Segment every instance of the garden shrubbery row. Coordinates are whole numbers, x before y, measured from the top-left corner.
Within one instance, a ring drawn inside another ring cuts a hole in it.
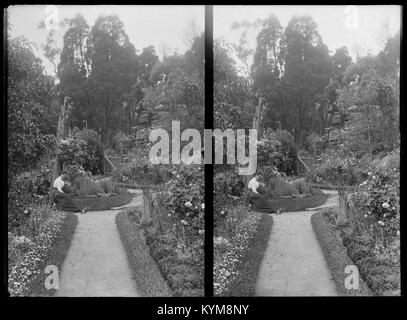
[[[167,282],[174,296],[203,296],[204,292],[204,208],[204,171],[202,166],[191,166],[173,167],[168,166],[165,175],[173,177],[160,187],[158,191],[144,190],[145,207],[142,213],[131,213],[133,216],[134,228],[142,227],[149,251],[156,263],[163,277]]]
[[[359,186],[357,190],[349,195],[348,208],[346,217],[337,210],[332,209],[322,212],[322,216],[338,231],[343,244],[346,248],[349,256],[358,268],[361,275],[375,295],[400,295],[400,211],[399,202],[400,198],[399,189],[399,170],[389,168],[369,172],[368,179]]]
[[[133,273],[133,277],[137,284],[137,291],[143,296],[151,297],[164,296],[171,296],[172,294],[166,282],[163,278],[153,258],[151,257],[149,248],[146,243],[146,240],[139,223],[139,211],[135,208],[130,208],[117,214],[115,219],[120,235],[121,240],[124,245],[129,262]]]

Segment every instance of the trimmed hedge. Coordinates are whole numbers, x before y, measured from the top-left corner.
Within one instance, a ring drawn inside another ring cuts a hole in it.
[[[221,295],[226,296],[254,296],[258,274],[265,250],[266,250],[272,226],[273,222],[272,215],[264,214],[258,224],[254,237],[251,240],[243,259],[242,259],[238,268],[239,272],[229,284],[227,290]]]
[[[50,265],[54,265],[60,270],[62,269],[62,265],[65,259],[67,253],[70,247],[77,223],[78,223],[78,217],[74,214],[68,212],[61,227],[60,232],[56,239],[54,241],[49,251],[40,268],[40,270],[44,270],[46,266]],[[27,290],[26,296],[54,296],[56,292],[56,289],[45,289],[45,280],[49,274],[42,273],[38,274],[34,280],[30,282],[29,286]]]
[[[102,197],[88,198],[90,197],[84,198],[77,198],[76,200],[80,202],[83,205],[88,207],[88,211],[100,211],[109,210],[113,207],[119,207],[124,205],[130,203],[134,196],[134,194],[130,193],[123,193],[107,197],[101,196]]]
[[[348,256],[346,247],[342,243],[341,237],[328,221],[324,218],[321,212],[317,212],[311,216],[311,223],[321,247],[324,255],[327,262],[336,285],[337,291],[340,296],[371,296],[373,295],[371,291],[360,275],[359,279],[359,289],[347,289],[345,286],[345,279],[349,275],[345,273],[345,267],[355,264],[349,256]]]
[[[129,261],[133,276],[137,284],[137,288],[142,296],[151,297],[165,297],[172,296],[170,288],[162,277],[158,268],[154,260],[150,255],[148,246],[147,246],[143,231],[138,224],[136,217],[130,215],[130,209],[117,214],[115,218],[116,224]]]
[[[373,293],[374,295],[383,296],[391,295],[396,296],[400,295],[400,261],[389,256],[382,256],[380,257],[375,254],[374,245],[369,239],[361,235],[356,234],[350,229],[348,224],[345,223],[335,224],[335,212],[332,208],[321,212],[322,216],[325,220],[337,233],[341,240],[341,242],[346,249],[349,257],[359,269],[359,273]]]
[[[303,198],[295,198],[273,199],[269,199],[269,201],[274,207],[276,209],[283,208],[282,212],[302,211],[308,208],[313,208],[321,205],[327,200],[328,196],[319,190],[314,190],[316,191],[312,196]]]

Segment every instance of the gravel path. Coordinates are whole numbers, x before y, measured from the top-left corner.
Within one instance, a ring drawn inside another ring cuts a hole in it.
[[[329,197],[322,206],[305,211],[283,213],[282,215],[274,215],[272,229],[266,250],[262,261],[256,286],[256,296],[337,296],[336,287],[329,270],[322,251],[313,230],[310,219],[317,209],[337,206],[337,193],[334,191],[323,190]]]
[[[78,224],[65,260],[59,275],[59,289],[56,295],[67,297],[78,297],[82,296],[93,297],[111,296],[128,297],[135,297],[140,296],[137,290],[135,281],[132,277],[132,273],[128,263],[127,257],[116,226],[115,217],[120,210],[101,211],[89,212],[83,215],[78,213]],[[142,205],[142,194],[137,190],[128,190],[136,194],[132,201],[119,209],[129,206],[135,206]]]

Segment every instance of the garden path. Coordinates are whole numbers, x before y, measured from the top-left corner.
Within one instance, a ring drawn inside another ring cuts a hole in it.
[[[90,212],[83,214],[78,213],[78,223],[71,244],[59,275],[59,287],[56,296],[73,297],[85,296],[92,297],[110,296],[131,297],[135,297],[140,296],[135,283],[119,233],[116,226],[115,219],[116,214],[122,209],[126,207],[143,205],[143,200],[141,190],[128,190],[135,194],[133,200],[128,204],[115,210],[98,211]]]
[[[256,286],[256,296],[337,296],[335,283],[333,279],[311,224],[311,216],[318,210],[322,208],[338,206],[337,191],[323,190],[328,196],[327,201],[319,207],[313,208],[306,211],[288,212],[281,215],[274,215],[272,229],[265,253],[262,261]]]

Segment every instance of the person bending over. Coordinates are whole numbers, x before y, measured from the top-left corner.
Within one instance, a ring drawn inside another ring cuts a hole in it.
[[[248,201],[253,205],[254,209],[260,212],[280,214],[281,209],[277,210],[270,202],[267,198],[267,189],[262,186],[260,182],[262,178],[260,175],[256,175],[248,182]]]
[[[84,213],[87,211],[87,207],[82,206],[79,202],[74,200],[68,193],[63,190],[67,176],[65,171],[62,171],[60,175],[55,180],[53,184],[54,192],[54,202],[59,210],[71,212],[79,212]]]

